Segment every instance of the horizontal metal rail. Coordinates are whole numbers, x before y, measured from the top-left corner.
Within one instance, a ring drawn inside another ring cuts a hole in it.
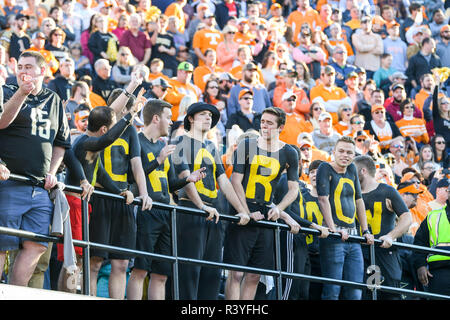
[[[367,289],[368,285],[361,283],[327,278],[315,276],[285,272],[280,270],[271,270],[195,259],[188,258],[177,256],[169,256],[113,246],[86,241],[73,239],[74,246],[85,248],[92,248],[106,251],[112,253],[116,253],[125,254],[133,256],[143,256],[174,263],[181,263],[194,264],[209,267],[222,268],[228,270],[255,273],[269,276],[290,278],[315,282],[348,286],[361,289]],[[26,231],[3,227],[0,227],[0,234],[5,234],[43,242],[62,242],[63,238],[59,237],[42,235]],[[376,287],[376,290],[394,293],[433,299],[443,299],[450,300],[450,296],[398,288],[389,287],[380,285]],[[157,202],[153,202],[153,207],[178,213],[188,213],[206,217],[208,214],[202,210],[191,208],[171,205]],[[392,246],[401,249],[411,250],[421,252],[450,256],[450,251],[440,249],[423,247],[394,241]],[[282,223],[267,221],[252,221],[248,222],[259,227],[274,229],[278,228],[281,230],[290,231],[290,227],[286,224]],[[125,201],[125,197],[96,190],[93,191],[95,195],[112,199],[121,200]],[[230,215],[220,214],[220,219],[232,222],[239,222],[239,217]],[[302,227],[299,232],[319,236],[321,232],[314,229]],[[363,236],[350,236],[346,241],[355,242],[365,244],[366,240]],[[10,179],[27,183],[30,181],[28,178],[17,175],[11,174]],[[82,193],[82,189],[78,187],[66,185],[64,191]],[[337,239],[341,238],[341,233],[330,233],[329,237]],[[141,205],[142,201],[137,197],[132,203],[136,205]],[[381,245],[382,241],[378,239],[374,239],[375,245]]]

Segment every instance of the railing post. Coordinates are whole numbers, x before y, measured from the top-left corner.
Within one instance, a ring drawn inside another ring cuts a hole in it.
[[[375,245],[373,244],[369,246],[370,252],[370,262],[372,266],[376,266],[375,253]],[[372,292],[372,300],[377,300],[377,284],[373,287]]]
[[[282,286],[281,265],[281,256],[280,235],[280,227],[278,226],[274,228],[275,244],[275,267],[279,274],[276,277],[276,284],[277,300],[281,300],[282,298]]]
[[[88,243],[88,245],[82,249],[83,253],[83,267],[82,265],[83,273],[83,293],[86,295],[90,295],[90,256],[89,252],[90,248],[89,243],[89,215],[88,202],[82,199],[82,235],[82,239]]]
[[[171,212],[171,224],[172,230],[171,234],[172,246],[172,254],[175,258],[175,260],[172,265],[172,296],[174,300],[179,300],[179,290],[178,271],[178,267],[177,242],[177,238],[176,215],[176,209],[172,209]]]

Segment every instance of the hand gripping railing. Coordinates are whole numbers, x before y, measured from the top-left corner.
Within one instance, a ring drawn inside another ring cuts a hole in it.
[[[250,221],[249,223],[260,227],[274,229],[275,249],[275,270],[264,269],[202,260],[180,257],[177,253],[177,244],[176,215],[180,213],[194,214],[206,217],[209,215],[205,211],[197,209],[171,205],[157,202],[153,202],[153,207],[170,211],[172,228],[172,256],[158,254],[90,242],[89,238],[88,217],[88,202],[82,199],[82,210],[83,240],[73,240],[73,244],[83,248],[83,294],[90,295],[89,274],[90,269],[89,260],[89,249],[92,248],[106,251],[112,253],[117,253],[148,257],[172,263],[172,296],[174,300],[179,300],[178,277],[178,263],[185,263],[224,269],[272,276],[276,278],[277,299],[281,301],[282,285],[282,278],[287,278],[352,287],[360,289],[368,289],[367,284],[287,272],[281,270],[280,235],[281,230],[290,231],[288,224],[268,221]],[[371,289],[398,294],[434,299],[443,299],[450,300],[450,296],[444,295],[379,285]],[[57,242],[63,242],[62,238],[51,236],[47,236],[25,231],[8,228],[0,226],[0,233],[38,241]],[[405,243],[393,242],[392,247],[432,254],[450,256],[450,251],[440,249],[423,247]],[[118,200],[126,200],[123,196],[107,193],[102,191],[94,190],[94,194],[101,197]],[[236,223],[240,221],[239,217],[224,214],[220,214],[220,219]],[[350,236],[346,241],[364,244],[367,240],[361,236]],[[299,232],[319,236],[321,232],[315,229],[302,227]],[[74,186],[66,185],[64,191],[81,194],[83,189]],[[11,173],[10,179],[27,183],[31,179]],[[371,263],[375,265],[373,248],[382,244],[381,240],[375,239],[371,249]],[[330,233],[329,238],[341,239],[341,233]],[[133,201],[133,205],[142,205],[141,200],[137,198]],[[372,296],[376,299],[376,291]]]

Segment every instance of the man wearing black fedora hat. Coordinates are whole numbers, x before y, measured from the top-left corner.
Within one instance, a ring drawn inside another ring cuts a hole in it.
[[[191,214],[181,214],[177,216],[178,242],[178,254],[184,257],[218,262],[222,262],[222,226],[216,208],[218,204],[218,195],[217,184],[240,218],[239,224],[246,224],[249,220],[249,213],[242,205],[225,173],[218,150],[212,142],[206,139],[207,132],[216,125],[220,117],[220,113],[216,107],[202,102],[192,104],[188,109],[184,121],[184,128],[187,132],[176,140],[176,148],[172,158],[175,170],[180,178],[185,178],[192,172],[201,167],[205,167],[206,177],[200,181],[186,185],[178,194],[178,205],[204,210],[208,215],[207,219]],[[203,267],[187,264],[181,264],[179,268],[179,275],[180,299],[196,300],[217,299],[220,285],[220,269]]]

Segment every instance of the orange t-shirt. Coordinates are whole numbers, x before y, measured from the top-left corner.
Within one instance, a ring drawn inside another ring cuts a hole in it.
[[[421,143],[427,144],[429,142],[429,138],[425,124],[425,120],[417,118],[413,118],[409,120],[403,118],[399,120],[395,122],[395,123],[403,136],[405,137],[409,136],[413,137],[416,142]],[[419,130],[422,134],[419,136],[412,136],[413,132],[414,132]]]
[[[218,44],[223,41],[223,37],[221,32],[217,30],[213,29],[205,29],[207,28],[195,32],[192,43],[192,46],[194,49],[197,48],[204,54],[207,48],[216,51]],[[203,66],[204,64],[203,60],[199,59],[199,66]]]
[[[242,71],[243,67],[242,65],[238,65],[230,70],[230,72],[236,79],[241,80],[242,78]],[[260,84],[264,85],[264,79],[260,68],[258,67],[257,66],[258,79],[260,83]]]
[[[317,98],[322,98],[319,100],[323,100],[323,102],[332,101],[343,100],[341,99],[347,98],[347,95],[343,89],[339,87],[335,86],[329,89],[326,89],[323,84],[319,84],[311,89],[310,94],[310,99],[312,102]],[[336,124],[338,121],[338,117],[336,112],[330,112],[331,115],[333,119],[333,124]]]
[[[344,45],[347,51],[347,55],[349,56],[353,56],[354,54],[353,50],[351,46],[348,42],[349,41],[343,40],[331,40],[329,41],[332,46],[336,46],[336,45],[340,44]]]
[[[90,104],[91,102],[91,107],[94,108],[100,106],[107,106],[107,104],[105,100],[99,95],[93,92],[90,92],[89,96]]]
[[[255,37],[249,34],[245,34],[240,32],[237,32],[234,37],[233,40],[240,45],[250,45],[252,46],[256,44]]]
[[[425,100],[432,94],[427,93],[423,88],[416,94],[415,99],[415,104],[422,112],[422,117],[423,115],[423,108]],[[431,105],[430,106],[431,108]]]
[[[172,104],[172,121],[177,121],[179,114],[179,105],[184,96],[189,95],[193,96],[198,102],[199,96],[200,98],[201,93],[198,88],[190,84],[184,84],[180,82],[175,78],[171,78],[173,79],[169,79],[169,84],[173,87],[168,89],[164,100]]]
[[[53,75],[59,68],[59,62],[54,56],[51,52],[45,49],[38,49],[33,46],[28,49],[24,51],[36,51],[42,54],[42,55],[45,59],[46,63],[48,64],[52,61],[54,65],[50,69]]]
[[[288,16],[287,23],[292,28],[293,32],[293,36],[292,40],[298,45],[299,43],[298,39],[298,35],[300,32],[302,23],[308,23],[311,29],[314,30],[317,26],[321,27],[321,20],[320,16],[317,11],[310,7],[303,13],[298,10],[294,11]]]
[[[178,3],[174,2],[172,2],[166,9],[164,14],[167,16],[175,16],[180,20],[178,32],[183,33],[185,32],[185,23],[186,23],[184,14],[183,9]]]
[[[306,126],[306,121],[302,117],[295,113],[286,115],[286,122],[284,128],[279,136],[280,140],[286,143],[291,144],[297,145],[297,139],[299,134],[306,131],[307,127]]]
[[[296,113],[305,121],[305,114],[309,113],[310,107],[310,102],[305,91],[302,89],[295,86],[292,89],[293,92],[297,97],[295,109]],[[272,101],[274,106],[281,108],[282,102],[282,96],[287,90],[284,83],[276,87],[275,87]]]
[[[212,73],[221,73],[225,71],[220,67],[216,66],[212,68],[211,68],[205,65],[201,66],[199,66],[194,69],[193,76],[193,80],[195,85],[204,93],[205,89],[206,83],[209,77]]]

